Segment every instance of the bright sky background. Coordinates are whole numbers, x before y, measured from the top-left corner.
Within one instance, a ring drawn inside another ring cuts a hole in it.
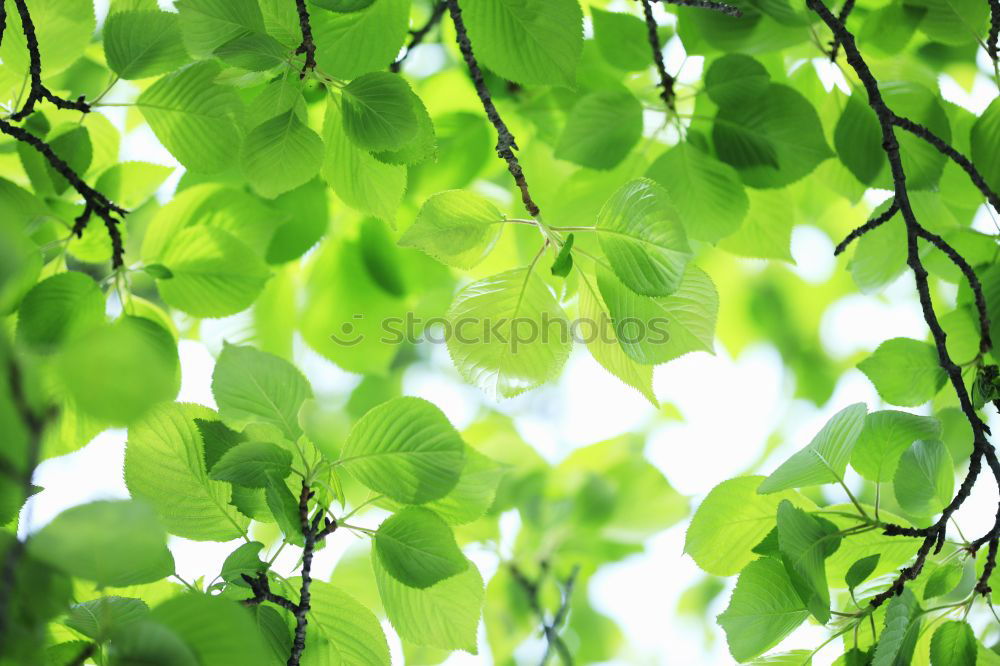
[[[661,402],[676,405],[685,420],[658,424],[648,437],[647,454],[677,490],[698,502],[715,484],[740,473],[757,458],[769,435],[777,428],[786,441],[762,471],[769,472],[794,451],[804,447],[830,416],[849,404],[865,400],[871,410],[881,407],[871,383],[856,369],[843,375],[829,403],[821,409],[791,397],[793,388],[777,353],[770,347],[755,345],[733,360],[717,342],[717,354],[694,353],[656,369],[655,390]],[[700,625],[674,615],[679,595],[704,575],[683,552],[684,522],[649,540],[646,552],[605,568],[591,582],[589,593],[596,608],[616,619],[624,632],[630,653],[621,664],[721,665],[731,663],[720,628],[715,627],[709,644]],[[576,349],[558,382],[494,406],[513,417],[522,437],[550,461],[557,461],[574,449],[652,423],[656,412],[645,400],[600,368],[584,349]],[[122,476],[125,430],[112,430],[104,433],[77,453],[44,462],[37,470],[35,484],[47,489],[28,500],[21,525],[33,532],[68,507],[99,498],[128,497]],[[911,275],[906,274],[877,298],[854,294],[835,303],[824,316],[820,333],[825,348],[838,357],[874,348],[883,340],[900,335],[923,339],[927,333],[915,298]],[[437,404],[460,430],[471,422],[485,397],[459,380],[442,346],[434,350],[431,364],[412,366],[405,377],[404,393],[423,397]],[[791,245],[797,271],[806,281],[821,282],[835,269],[830,238],[814,227],[796,227]],[[214,359],[205,343],[183,340],[180,345],[183,381],[179,400],[214,406],[209,386]],[[190,580],[206,573],[213,576],[237,543],[211,544],[171,538],[179,575]],[[359,380],[299,345],[299,363],[319,394],[343,397]],[[992,523],[998,495],[989,483],[981,483],[957,516],[964,531],[986,530]],[[146,127],[123,136],[122,157],[178,166]],[[969,95],[950,79],[941,80],[945,97],[978,113],[997,95],[994,86],[984,76]],[[684,61],[681,81],[696,82],[701,78],[701,57],[686,59],[676,38],[667,47],[667,70],[676,71]],[[337,558],[356,538],[338,531],[331,546],[318,554],[313,570],[320,579],[329,577]],[[807,623],[780,645],[780,649],[813,648],[826,637],[825,629]],[[204,325],[214,352],[226,331],[239,322],[240,315]],[[481,625],[481,656],[455,655],[447,664],[488,664],[489,658]],[[416,53],[410,68],[432,67],[440,54],[429,46]],[[470,553],[488,579],[497,565],[494,556],[485,553]],[[820,653],[813,663],[829,664],[843,651],[836,643]],[[824,60],[815,62],[828,86],[840,77]],[[120,127],[124,126],[124,108],[101,109]],[[291,551],[278,559],[278,569],[290,569],[296,562]],[[398,643],[390,636],[394,663],[403,663]],[[515,515],[502,522],[508,535],[517,529]],[[714,616],[728,603],[728,590],[717,599]],[[977,228],[992,228],[991,221],[977,220]],[[172,188],[181,174],[180,168],[167,185]]]

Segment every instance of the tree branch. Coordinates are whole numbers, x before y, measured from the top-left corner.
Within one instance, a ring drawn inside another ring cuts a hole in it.
[[[898,211],[898,206],[894,201],[886,211],[879,215],[869,220],[864,224],[851,231],[837,246],[834,251],[834,256],[838,256],[855,240],[867,233],[877,228],[892,218]]]
[[[57,155],[48,144],[23,128],[0,118],[0,132],[29,145],[44,156],[54,170],[66,179],[84,200],[84,211],[76,218],[72,233],[80,237],[91,216],[96,215],[103,221],[112,243],[112,266],[117,269],[124,264],[124,246],[119,227],[121,220],[114,217],[116,215],[122,217],[129,212],[116,205],[98,191],[86,184],[80,176],[63,160]]]
[[[29,56],[29,65],[30,87],[28,97],[20,110],[10,116],[11,120],[18,121],[22,120],[32,113],[36,102],[47,101],[61,109],[77,110],[85,113],[90,111],[90,105],[85,102],[82,95],[75,101],[70,101],[53,94],[41,81],[41,61],[38,42],[33,22],[25,0],[14,0],[20,18]],[[2,29],[0,29],[0,36],[2,36]]]
[[[314,70],[316,66],[315,53],[316,49],[312,34],[311,27],[310,18],[306,4],[306,0],[296,0],[296,5],[302,37],[302,41],[295,51],[296,54],[305,54],[304,64],[300,73],[300,78],[304,78],[310,70]]]
[[[447,8],[447,4],[446,0],[439,0],[434,6],[431,15],[425,24],[419,28],[410,32],[411,38],[402,56],[390,65],[390,71],[395,73],[400,71],[402,64],[418,45],[420,45],[433,28],[440,22]]]
[[[967,473],[957,493],[935,523],[926,528],[919,529],[890,525],[885,528],[885,534],[924,537],[912,564],[903,568],[888,589],[872,598],[871,605],[878,606],[902,591],[906,583],[919,575],[931,550],[939,552],[944,542],[948,520],[969,496],[979,474],[985,456],[996,480],[1000,485],[1000,464],[987,438],[990,430],[978,415],[963,381],[960,368],[954,363],[947,350],[946,337],[935,312],[930,292],[927,272],[920,258],[918,239],[923,238],[942,250],[963,271],[974,291],[978,291],[976,298],[982,333],[981,350],[989,349],[988,320],[978,281],[967,262],[941,238],[924,229],[917,219],[911,205],[895,127],[899,127],[923,138],[963,167],[976,184],[978,173],[967,159],[925,128],[897,115],[886,105],[875,77],[858,50],[853,34],[846,29],[843,21],[834,16],[821,0],[807,0],[807,4],[832,31],[835,39],[842,45],[848,62],[861,81],[867,95],[869,105],[876,114],[882,134],[882,147],[888,160],[893,182],[894,204],[905,221],[907,240],[907,263],[914,275],[922,312],[933,338],[941,367],[945,370],[959,400],[960,406],[973,431],[974,443]],[[995,536],[990,536],[987,568],[993,570],[996,556]]]
[[[675,78],[666,71],[662,53],[662,48],[659,40],[657,23],[654,17],[650,0],[640,0],[642,5],[648,34],[648,40],[650,44],[655,65],[659,76],[661,89],[660,96],[668,109],[674,110],[675,91],[674,93]]]
[[[269,581],[265,572],[259,572],[256,578],[243,574],[242,578],[251,588],[255,596],[242,602],[247,605],[255,605],[265,601],[273,603],[289,611],[295,619],[294,637],[286,666],[299,666],[306,644],[306,636],[310,606],[311,568],[316,546],[327,536],[337,529],[337,521],[329,518],[324,519],[325,512],[319,511],[310,519],[309,515],[310,511],[309,502],[315,494],[303,480],[299,498],[299,512],[300,526],[304,539],[302,559],[301,583],[298,604],[285,597],[274,593],[270,589]]]
[[[991,59],[996,63],[998,59],[998,41],[1000,41],[1000,0],[987,0],[991,10],[990,23],[990,27],[986,43],[986,50]]]
[[[736,18],[742,17],[743,13],[738,7],[726,3],[713,0],[653,0],[659,1],[665,4],[670,4],[678,6],[697,8],[720,12],[726,15]]]
[[[523,204],[532,217],[539,215],[539,208],[531,198],[527,182],[520,164],[514,152],[518,147],[515,139],[502,119],[494,104],[489,90],[485,82],[480,68],[475,58],[457,0],[447,0],[447,5],[456,30],[456,40],[469,70],[477,93],[489,120],[496,130],[498,137],[496,148],[498,156],[506,161],[508,170],[520,191]]]
[[[846,27],[846,22],[855,5],[855,0],[845,0],[845,1],[837,17],[839,22]],[[836,62],[837,57],[840,44],[839,38],[835,36],[831,42],[830,55],[830,62]]]
[[[559,635],[558,630],[565,620],[568,613],[572,594],[579,571],[579,566],[574,566],[570,574],[562,585],[560,606],[549,622],[539,599],[539,586],[541,581],[548,572],[548,561],[541,561],[542,573],[538,581],[532,581],[513,562],[509,566],[509,570],[513,578],[525,593],[530,607],[538,617],[542,625],[542,632],[546,639],[546,649],[539,666],[545,666],[554,652],[559,654],[564,666],[572,666],[573,662],[572,656],[564,641]]]

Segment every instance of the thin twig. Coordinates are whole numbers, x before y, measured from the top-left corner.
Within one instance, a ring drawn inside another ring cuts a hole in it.
[[[306,4],[306,0],[296,0],[296,5],[302,37],[302,41],[295,51],[295,54],[304,54],[305,58],[302,69],[300,73],[300,78],[304,78],[308,72],[315,69],[317,64],[315,58],[315,53],[316,49],[312,34],[310,18]]]
[[[496,149],[498,156],[506,161],[508,170],[520,191],[523,204],[530,215],[535,218],[539,213],[539,208],[531,198],[527,182],[520,164],[513,150],[519,149],[515,139],[502,119],[494,104],[480,68],[475,58],[458,2],[458,0],[447,0],[449,12],[456,29],[456,40],[470,73],[478,96],[489,120],[496,130],[498,138]]]
[[[312,581],[311,570],[316,546],[337,529],[338,525],[337,521],[325,516],[325,512],[319,510],[311,519],[309,502],[316,495],[303,480],[298,503],[300,526],[304,539],[302,560],[301,583],[298,604],[285,597],[274,593],[270,589],[269,581],[265,572],[259,572],[255,578],[243,573],[242,577],[254,593],[254,597],[242,601],[247,605],[254,605],[265,601],[273,603],[291,612],[295,620],[294,636],[286,666],[299,666],[306,644],[306,637],[311,598],[310,589]]]
[[[434,6],[431,14],[426,23],[419,28],[410,32],[411,38],[402,56],[390,65],[390,71],[395,73],[400,71],[403,63],[409,56],[417,46],[421,44],[434,27],[440,22],[447,8],[447,2],[444,0],[439,0]]]
[[[21,127],[0,119],[0,132],[29,145],[42,155],[57,173],[65,178],[84,200],[84,211],[76,218],[72,233],[80,238],[92,215],[97,215],[104,223],[112,243],[112,265],[116,270],[124,264],[124,246],[119,226],[121,219],[115,218],[124,216],[129,212],[112,202],[100,192],[85,183],[81,177],[61,158],[53,150],[50,145]]]
[[[720,12],[726,15],[736,18],[742,17],[742,11],[737,7],[727,3],[710,0],[658,0],[666,4],[670,4],[678,6],[697,8]]]
[[[843,252],[853,241],[861,237],[867,233],[879,227],[883,224],[891,219],[899,209],[897,205],[894,201],[885,212],[869,220],[849,233],[836,247],[833,254],[837,256]]]
[[[674,87],[676,79],[666,71],[658,32],[658,26],[653,13],[650,0],[640,0],[643,8],[649,43],[651,48],[654,61],[660,80],[660,96],[667,108],[673,110],[675,99]]]
[[[548,572],[548,563],[544,560],[541,564],[542,571],[541,575],[537,581],[530,580],[514,562],[509,565],[509,570],[512,577],[525,593],[529,606],[539,619],[542,625],[542,632],[546,639],[546,648],[539,666],[545,666],[554,652],[558,653],[563,662],[564,666],[572,666],[573,662],[571,653],[558,632],[568,613],[575,582],[579,572],[579,566],[574,566],[570,574],[562,585],[560,606],[550,621],[542,607],[539,597],[539,587],[542,580]]]
[[[893,206],[897,208],[905,221],[907,240],[907,263],[914,275],[922,312],[933,337],[940,365],[948,377],[959,400],[960,408],[972,427],[974,442],[967,473],[958,491],[936,522],[926,528],[910,528],[889,524],[883,532],[887,535],[902,535],[924,538],[913,562],[901,570],[889,588],[871,599],[872,606],[878,606],[902,591],[906,583],[919,575],[929,554],[940,550],[944,543],[948,520],[969,496],[979,474],[985,457],[996,480],[1000,485],[1000,464],[987,438],[989,430],[977,413],[962,378],[961,370],[951,358],[946,345],[946,335],[941,326],[933,306],[927,272],[920,257],[918,239],[923,238],[942,250],[963,271],[975,292],[980,284],[963,258],[940,237],[926,230],[918,221],[911,205],[898,140],[895,133],[896,126],[921,137],[961,166],[992,203],[995,196],[982,184],[978,172],[965,157],[927,129],[895,114],[886,104],[876,79],[857,48],[854,37],[841,20],[834,16],[821,0],[807,0],[807,4],[832,31],[835,39],[842,45],[848,62],[863,84],[869,105],[876,114],[882,134],[882,146],[890,166],[894,193]],[[981,349],[989,349],[988,322],[984,301],[976,295],[982,333]],[[986,537],[990,547],[986,566],[991,570],[995,566],[997,533],[995,529]]]
[[[838,15],[838,20],[841,24],[846,26],[847,20],[855,5],[855,0],[845,0],[845,1]],[[839,48],[840,46],[840,40],[835,36],[831,42],[830,55],[830,62],[836,62]]]
[[[90,105],[85,101],[83,95],[74,101],[67,100],[52,93],[42,82],[40,51],[33,21],[25,0],[14,0],[20,18],[29,56],[29,66],[30,88],[28,96],[22,108],[9,118],[14,121],[21,121],[33,112],[35,104],[40,101],[48,101],[60,109],[77,110],[85,113],[90,111]]]

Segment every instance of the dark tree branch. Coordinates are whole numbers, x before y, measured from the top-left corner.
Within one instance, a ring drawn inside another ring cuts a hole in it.
[[[498,156],[505,160],[509,171],[521,193],[522,202],[530,215],[534,217],[539,214],[539,208],[531,198],[527,182],[520,164],[514,152],[518,147],[515,139],[502,119],[494,104],[489,90],[484,80],[482,72],[475,58],[458,2],[458,0],[446,0],[449,12],[456,29],[456,40],[469,70],[477,93],[489,120],[496,130],[498,137],[496,148]]]
[[[674,77],[667,72],[665,66],[658,34],[658,26],[653,13],[650,0],[640,0],[642,5],[648,34],[648,40],[650,44],[655,65],[659,76],[661,89],[660,96],[667,108],[673,110],[675,97],[674,86],[676,81]]]
[[[416,47],[421,44],[434,27],[440,22],[447,8],[447,4],[446,0],[439,0],[434,6],[431,15],[425,24],[419,28],[410,32],[411,38],[402,56],[390,65],[390,72],[399,72],[403,63]]]
[[[242,601],[247,605],[254,605],[267,601],[275,604],[289,611],[295,619],[294,637],[286,666],[299,666],[306,644],[306,635],[310,605],[311,568],[316,546],[327,536],[335,531],[338,525],[336,521],[325,516],[325,511],[318,511],[311,519],[309,502],[315,495],[304,481],[299,498],[299,519],[304,541],[302,559],[301,582],[298,604],[285,597],[275,594],[270,589],[269,581],[265,572],[258,573],[256,579],[243,573],[242,577],[254,592],[254,597]]]
[[[855,0],[845,0],[845,1],[838,15],[838,20],[841,24],[846,26],[847,20],[855,5]],[[840,40],[835,36],[830,45],[830,62],[836,62],[837,57],[840,44]]]
[[[579,566],[574,566],[569,576],[563,583],[561,591],[561,604],[550,621],[539,600],[539,587],[541,582],[548,573],[548,562],[544,560],[541,564],[542,573],[537,582],[528,578],[514,562],[509,565],[509,570],[512,577],[525,593],[529,606],[538,617],[542,625],[542,632],[546,639],[546,649],[539,666],[546,666],[553,653],[558,653],[565,666],[572,666],[573,662],[572,656],[568,648],[558,632],[568,613],[576,578],[579,572]]]
[[[115,204],[98,191],[86,184],[80,176],[63,160],[57,155],[48,144],[23,128],[0,119],[0,132],[29,145],[45,157],[54,170],[66,179],[84,200],[84,209],[80,216],[76,218],[72,233],[80,237],[91,216],[96,215],[103,221],[112,243],[112,266],[117,269],[124,264],[124,247],[119,225],[122,221],[114,216],[124,217],[128,212]]]
[[[121,221],[113,216],[123,217],[128,212],[112,202],[99,192],[85,183],[82,178],[43,141],[20,126],[13,124],[22,120],[33,112],[37,102],[48,101],[58,108],[89,112],[91,107],[84,100],[82,96],[75,101],[68,101],[54,94],[42,83],[41,60],[35,28],[25,0],[13,0],[20,16],[29,56],[30,91],[22,108],[7,119],[0,118],[0,132],[29,145],[41,154],[58,174],[63,176],[84,200],[84,209],[74,222],[72,233],[80,238],[92,215],[96,215],[103,221],[112,244],[112,266],[116,269],[123,265],[124,247],[119,226]],[[6,5],[0,2],[0,42],[7,27]]]
[[[663,3],[679,6],[697,8],[720,12],[726,15],[737,18],[743,15],[741,10],[736,6],[726,3],[713,0],[657,0]]]
[[[834,251],[834,255],[837,256],[843,252],[852,242],[867,233],[877,228],[892,218],[899,210],[897,205],[894,201],[885,212],[869,220],[864,224],[851,231],[837,246]]]
[[[990,27],[986,42],[987,52],[991,59],[996,63],[998,59],[998,41],[1000,41],[1000,0],[988,0],[991,12],[990,21]]]
[[[29,59],[30,90],[23,107],[9,118],[14,121],[21,121],[33,112],[35,104],[40,101],[47,101],[61,109],[77,110],[85,113],[90,111],[90,105],[85,102],[83,96],[74,101],[64,99],[52,93],[42,82],[40,52],[33,22],[25,0],[13,0],[19,13],[26,42]]]
[[[25,501],[31,494],[33,473],[39,461],[43,435],[46,427],[56,414],[52,409],[39,412],[30,405],[24,384],[24,380],[20,366],[10,357],[7,363],[7,380],[9,384],[11,403],[26,429],[28,438],[26,447],[24,469],[20,472],[21,494]],[[16,569],[26,549],[26,542],[16,538],[5,555],[0,574],[0,645],[6,640],[9,620],[10,598],[16,584]]]
[[[273,593],[270,588],[269,580],[265,572],[259,572],[256,577],[252,577],[246,574],[241,574],[242,578],[250,587],[255,597],[243,600],[243,605],[256,605],[265,601],[273,603],[293,613],[294,614],[297,608],[296,604],[286,597]]]
[[[908,581],[919,575],[930,552],[939,552],[944,542],[948,520],[969,496],[979,474],[985,457],[996,480],[1000,484],[1000,468],[995,452],[987,439],[990,430],[978,415],[963,381],[960,369],[950,356],[946,344],[946,334],[941,326],[933,306],[927,272],[920,258],[918,240],[923,238],[942,250],[968,277],[972,270],[961,256],[941,238],[929,232],[918,222],[909,199],[905,172],[895,131],[897,126],[926,140],[963,167],[975,184],[978,173],[964,157],[926,129],[897,115],[886,105],[875,77],[858,50],[854,37],[841,20],[834,16],[821,0],[807,0],[807,4],[832,31],[835,39],[842,45],[848,62],[861,81],[867,95],[869,105],[876,114],[882,134],[882,147],[888,160],[893,181],[894,203],[904,220],[907,238],[907,263],[914,275],[922,312],[935,343],[940,365],[946,373],[958,397],[961,409],[972,428],[974,440],[967,473],[957,493],[935,523],[928,527],[919,529],[890,525],[885,528],[886,535],[903,535],[923,538],[913,563],[903,568],[888,589],[872,598],[871,605],[878,606],[902,591]],[[980,288],[977,297],[981,330],[987,333],[981,341],[981,349],[989,349],[988,320]],[[991,534],[987,538],[990,547],[986,567],[991,571],[995,565],[997,536]],[[979,284],[978,279],[971,279],[970,285],[975,292]]]
[[[924,126],[914,122],[910,119],[893,114],[892,119],[893,124],[925,141],[954,162],[965,171],[970,179],[997,212],[1000,212],[1000,197],[986,183],[984,178],[970,160]]]
[[[304,64],[300,73],[300,78],[304,78],[309,71],[314,70],[316,66],[315,53],[316,49],[312,34],[309,12],[306,5],[306,0],[296,0],[296,5],[302,37],[302,41],[295,51],[296,54],[305,54]]]

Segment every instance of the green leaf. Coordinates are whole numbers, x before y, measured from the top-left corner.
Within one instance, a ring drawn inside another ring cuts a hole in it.
[[[954,487],[955,466],[947,449],[941,441],[936,439],[916,440],[901,456],[893,481],[895,497],[903,509],[915,515],[930,515],[940,512],[952,499]]]
[[[641,104],[631,92],[625,89],[598,91],[581,97],[571,109],[564,128],[555,148],[555,156],[592,169],[609,170],[620,164],[630,153],[641,137],[643,124]]]
[[[347,205],[362,212],[371,214],[391,224],[395,223],[396,211],[403,197],[407,184],[407,169],[402,166],[383,163],[365,151],[357,148],[344,131],[337,103],[332,98],[328,101],[324,123],[324,140],[326,151],[321,168],[321,176]]]
[[[651,52],[648,42],[647,28],[642,20],[630,14],[607,11],[591,6],[590,13],[593,24],[594,38],[603,57],[614,66],[627,71],[637,71],[647,69],[652,63]]]
[[[459,373],[469,382],[478,386],[492,397],[505,398],[513,397],[543,383],[557,374],[569,355],[571,347],[565,314],[541,277],[532,271],[522,268],[481,279],[469,285],[457,294],[446,316],[454,332],[447,340],[448,351]],[[548,328],[547,335],[542,335],[542,325]]]
[[[174,274],[171,279],[158,281],[157,286],[160,295],[166,303],[189,314],[200,317],[219,317],[237,313],[249,307],[263,288],[270,274],[260,257],[245,243],[230,233],[214,227],[198,225],[181,230],[160,257],[160,261]]]
[[[770,76],[762,64],[750,56],[737,53],[725,54],[713,61],[706,71],[704,78],[705,91],[714,103],[720,106],[739,105],[744,100],[767,94],[767,89],[770,83]]]
[[[266,198],[273,198],[307,183],[319,173],[324,153],[323,143],[318,134],[301,122],[292,110],[261,123],[248,133],[243,144],[240,158],[243,171],[254,190]]]
[[[474,46],[476,56],[480,63],[504,78],[522,84],[561,85],[572,87],[576,80],[576,70],[583,44],[582,12],[576,0],[487,0],[480,2],[467,3],[462,9],[470,40]]]
[[[286,660],[291,651],[292,639],[290,628],[280,613],[271,607],[261,604],[251,609],[258,631],[270,649],[272,666],[278,666]]]
[[[988,30],[990,10],[985,5],[967,0],[918,0],[913,6],[926,8],[926,13],[918,28],[933,41],[955,46],[966,45],[976,41],[976,36]]]
[[[383,522],[374,535],[375,551],[381,564],[389,574],[404,585],[421,589],[429,587],[464,570],[469,565],[456,543],[451,528],[434,512],[421,507],[410,507],[398,512]]]
[[[961,564],[954,562],[950,562],[941,565],[934,569],[928,578],[923,591],[923,599],[930,599],[947,594],[953,591],[961,581],[964,573],[964,568]]]
[[[149,608],[145,602],[140,599],[115,596],[106,596],[76,604],[70,610],[64,623],[72,629],[88,637],[98,641],[106,640],[111,634],[145,618],[149,612]]]
[[[873,354],[858,364],[858,368],[871,380],[880,396],[890,404],[908,407],[916,407],[932,399],[945,383],[946,375],[939,362],[937,351],[932,345],[909,338],[893,338],[880,344]]]
[[[854,562],[846,573],[845,580],[849,588],[853,590],[866,580],[872,574],[879,562],[881,555],[879,553],[862,558]]]
[[[502,231],[503,214],[484,197],[465,190],[449,190],[433,195],[424,202],[414,222],[399,239],[399,245],[419,249],[443,263],[460,268],[472,268],[487,256],[499,238]]]
[[[560,249],[550,269],[552,275],[564,278],[568,276],[573,266],[572,249],[575,237],[573,233],[569,233],[563,245]]]
[[[743,662],[755,658],[776,645],[804,621],[809,615],[781,562],[773,558],[765,557],[749,563],[741,572],[727,608],[718,618],[718,622],[725,632],[730,652],[736,661]]]
[[[125,457],[125,481],[132,495],[147,501],[155,507],[168,531],[173,534],[196,540],[225,541],[242,536],[249,521],[229,504],[230,484],[209,479],[204,464],[204,451],[200,434],[194,419],[214,420],[215,412],[201,406],[179,403],[159,405],[129,428]]]
[[[390,666],[389,650],[386,639],[378,620],[371,611],[345,592],[328,583],[314,580],[311,586],[311,603],[308,618],[310,630],[306,636],[306,647],[303,653],[302,666],[327,666],[333,664],[348,664],[362,666]],[[300,589],[301,579],[291,578],[288,583],[296,590]]]
[[[157,138],[181,164],[193,171],[212,173],[221,171],[231,166],[236,147],[241,143],[233,117],[241,111],[241,103],[233,88],[214,83],[221,69],[212,62],[201,62],[168,75],[158,80],[138,97],[136,103]]]
[[[173,573],[174,567],[173,557],[166,546],[166,532],[151,507],[141,502],[130,500],[108,500],[93,502],[67,509],[28,541],[29,551],[34,557],[60,569],[73,576],[93,581],[100,586],[124,586],[156,581]]]
[[[67,341],[78,337],[102,324],[105,318],[104,296],[94,279],[82,272],[68,271],[47,278],[38,283],[24,296],[18,314],[16,332],[16,341],[38,353],[52,353]]]
[[[460,477],[454,488],[441,498],[424,504],[424,507],[431,510],[449,524],[458,525],[469,523],[484,515],[492,506],[499,486],[506,470],[499,463],[466,445],[465,452],[465,460]]]
[[[601,295],[608,307],[614,327],[613,332],[626,355],[638,363],[648,365],[664,363],[694,351],[714,352],[714,339],[719,300],[715,287],[708,275],[690,263],[685,270],[679,287],[668,297],[652,298],[639,295],[628,289],[609,270],[598,267],[597,282]]]
[[[269,478],[265,490],[265,502],[268,509],[284,536],[284,540],[300,547],[304,545],[304,537],[302,529],[299,503],[288,488],[285,481],[281,479]]]
[[[94,6],[90,3],[73,0],[27,0],[25,4],[32,18],[41,58],[41,69],[47,77],[61,72],[80,58],[96,29]],[[11,2],[6,13],[7,28],[0,50],[0,56],[5,68],[21,76],[29,71],[29,56],[19,12],[15,10],[15,6]]]
[[[778,467],[758,488],[759,493],[771,493],[783,490],[842,481],[846,467],[864,424],[867,409],[864,403],[856,403],[842,410],[833,416],[813,439],[808,446],[794,454]]]
[[[973,630],[967,622],[953,620],[942,623],[935,631],[931,641],[930,656],[931,666],[973,666],[977,660],[978,645]]]
[[[206,471],[210,470],[226,452],[241,442],[246,441],[246,436],[229,428],[221,421],[196,418],[195,423],[201,437],[203,444]]]
[[[411,101],[412,92],[404,79],[390,72],[371,72],[351,81],[343,90],[343,121],[345,131],[350,139],[360,148],[371,151],[394,150],[402,146],[417,133],[417,120]]]
[[[737,171],[727,164],[719,161],[689,142],[683,142],[671,148],[651,164],[646,174],[665,189],[678,212],[688,237],[714,243],[731,234],[739,228],[749,209],[749,200]]]
[[[279,42],[269,35],[256,32],[247,32],[239,35],[215,49],[214,54],[222,61],[235,67],[257,72],[264,72],[283,64],[287,59],[287,49]]]
[[[181,39],[180,23],[177,14],[160,11],[121,11],[110,15],[104,25],[102,33],[105,56],[109,68],[122,78],[128,80],[144,78],[161,74],[174,70],[188,61],[188,56]]]
[[[150,264],[142,268],[148,274],[155,279],[169,279],[173,277],[172,270],[161,264]]]
[[[836,535],[837,527],[814,517],[785,500],[779,505],[777,513],[777,530],[780,553],[788,573],[806,606],[820,623],[824,624],[830,620],[830,597],[824,561],[840,545],[840,537]]]
[[[391,576],[383,566],[373,550],[372,563],[379,595],[385,608],[386,615],[401,638],[414,644],[450,650],[464,650],[472,654],[477,654],[477,629],[484,599],[484,591],[482,578],[476,566],[469,561],[465,570],[430,587],[422,589],[408,587]]]
[[[851,465],[862,477],[878,483],[890,480],[896,469],[900,457],[907,448],[918,439],[938,439],[941,434],[941,425],[937,419],[893,410],[884,410],[870,413],[866,416],[864,425],[851,455]]]
[[[259,556],[264,544],[255,541],[242,544],[227,557],[222,566],[220,576],[227,583],[243,587],[249,587],[241,576],[245,575],[255,578],[258,573],[266,571],[267,565],[261,561]]]
[[[902,592],[888,601],[885,619],[885,623],[873,656],[872,666],[890,666],[909,663],[919,633],[920,617],[919,603],[909,588],[904,588]]]
[[[210,477],[215,480],[230,482],[237,485],[254,488],[265,488],[268,482],[268,478],[283,479],[291,473],[292,453],[272,443],[251,441],[238,444],[226,452],[210,470]]]
[[[1000,100],[994,99],[976,120],[970,132],[971,158],[990,187],[994,191],[1000,191],[1000,165],[990,157],[1000,151]]]
[[[592,322],[591,334],[585,340],[589,351],[597,362],[609,372],[627,385],[637,390],[655,406],[659,406],[653,390],[653,366],[640,364],[631,358],[624,350],[616,334],[611,314],[596,285],[592,284],[591,279],[583,275],[579,300],[580,320]]]
[[[286,438],[295,441],[302,432],[298,419],[298,413],[305,400],[312,398],[312,390],[304,376],[290,363],[276,356],[250,347],[226,344],[218,359],[213,373],[212,391],[223,420],[238,427],[257,422],[268,423],[279,428]]]
[[[106,423],[127,424],[140,417],[156,404],[173,399],[179,390],[180,374],[178,352],[173,335],[159,324],[143,317],[125,315],[111,324],[104,324],[75,339],[64,347],[57,361],[57,373],[69,395],[81,411]]]
[[[692,253],[677,212],[673,209],[668,194],[652,180],[641,178],[632,180],[617,190],[601,209],[597,219],[597,229],[602,247],[615,273],[627,287],[638,294],[649,296],[668,296],[679,287],[682,275]]]
[[[820,120],[812,104],[796,90],[780,84],[770,84],[763,94],[744,95],[720,108],[713,125],[713,141],[719,158],[739,170],[745,183],[751,187],[764,188],[782,187],[797,181],[812,172],[819,163],[832,155],[825,141]]]
[[[111,656],[110,663],[116,666],[138,664],[158,666],[202,666],[190,647],[174,632],[162,625],[151,621],[143,621],[131,625],[124,630],[117,632],[114,638],[113,649],[109,651]]]
[[[420,504],[443,497],[457,484],[463,467],[465,445],[461,437],[441,411],[431,403],[418,398],[400,396],[368,411],[353,427],[344,446],[340,465],[366,486],[391,498],[407,504]]]
[[[189,52],[197,58],[209,58],[218,47],[246,33],[264,33],[265,27],[262,13],[256,0],[179,0],[175,5],[179,15],[184,42]]]
[[[312,31],[317,49],[316,57],[319,68],[327,74],[349,80],[354,79],[366,73],[384,70],[395,59],[406,40],[409,23],[410,0],[379,0],[349,13],[336,13],[329,11],[319,11],[311,12]]]
[[[764,477],[758,476],[747,476],[730,479],[719,484],[710,491],[696,511],[687,530],[684,549],[705,572],[718,576],[730,576],[736,574],[755,558],[753,548],[776,526],[776,513],[779,505],[786,499],[796,505],[808,508],[810,503],[793,490],[764,495],[756,491]]]
[[[151,619],[169,628],[187,644],[197,656],[199,666],[230,666],[236,663],[249,666],[270,666],[265,658],[266,650],[262,637],[256,630],[255,622],[249,612],[236,602],[203,594],[184,594],[167,600],[155,607],[151,614]]]
[[[868,185],[873,184],[887,161],[881,145],[882,138],[881,129],[877,117],[868,104],[863,90],[857,89],[848,98],[843,112],[838,120],[834,133],[834,144],[841,161],[861,183]]]

